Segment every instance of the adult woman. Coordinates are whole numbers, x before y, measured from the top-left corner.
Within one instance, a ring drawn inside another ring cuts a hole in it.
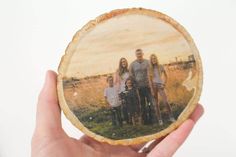
[[[115,84],[118,85],[119,91],[121,93],[125,91],[125,84],[126,80],[129,76],[128,63],[127,59],[125,58],[121,58],[119,62],[119,66],[115,74]]]
[[[149,81],[151,89],[152,94],[154,97],[156,101],[156,109],[157,115],[159,122],[160,125],[163,125],[163,121],[161,115],[158,100],[158,93],[162,98],[163,102],[166,107],[167,107],[169,116],[169,120],[173,122],[176,119],[174,119],[170,105],[168,102],[165,90],[165,86],[167,79],[167,75],[165,70],[163,66],[160,65],[157,56],[154,54],[153,53],[150,57],[150,61],[149,76]],[[163,78],[164,75],[164,80]]]
[[[121,58],[119,62],[119,66],[115,74],[115,85],[117,85],[119,90],[119,94],[121,101],[123,119],[127,122],[125,123],[129,123],[127,108],[127,106],[125,102],[125,89],[126,91],[125,85],[126,87],[125,83],[127,79],[128,78],[129,78],[128,62],[126,58]]]

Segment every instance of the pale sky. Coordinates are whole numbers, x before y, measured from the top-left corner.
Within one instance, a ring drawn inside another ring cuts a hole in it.
[[[184,38],[174,27],[167,23],[161,20],[151,17],[144,15],[122,15],[117,17],[110,19],[96,26],[93,30],[89,32],[80,40],[74,53],[71,58],[70,63],[66,72],[66,76],[71,77],[82,77],[95,75],[108,73],[113,72],[118,68],[119,60],[121,57],[125,57],[128,60],[129,64],[135,59],[135,50],[139,48],[143,49],[145,59],[149,59],[150,54],[154,53],[158,56],[160,63],[167,63],[170,61],[174,61],[174,58],[177,57],[187,58],[188,55],[192,54],[190,48],[188,44]]]

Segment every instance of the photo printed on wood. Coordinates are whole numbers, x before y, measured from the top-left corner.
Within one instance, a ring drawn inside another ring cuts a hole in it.
[[[116,10],[100,16],[86,24],[81,30],[77,32],[72,41],[67,48],[58,69],[59,73],[58,78],[58,93],[60,105],[68,119],[79,129],[89,136],[99,141],[114,144],[121,144],[125,145],[136,144],[164,136],[180,125],[183,121],[187,119],[194,109],[199,99],[202,86],[202,70],[200,57],[197,49],[193,41],[190,36],[182,26],[168,16],[156,11],[138,8]]]

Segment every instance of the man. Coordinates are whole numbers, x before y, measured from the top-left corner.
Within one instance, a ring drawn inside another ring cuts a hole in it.
[[[144,124],[151,124],[155,118],[156,117],[153,110],[154,110],[151,92],[149,84],[148,75],[149,62],[148,60],[143,58],[143,54],[144,56],[142,49],[137,49],[135,52],[136,57],[137,59],[131,63],[130,68],[130,74],[134,79],[139,92],[141,104],[141,114]]]

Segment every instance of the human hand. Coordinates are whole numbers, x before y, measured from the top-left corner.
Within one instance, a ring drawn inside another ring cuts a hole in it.
[[[196,109],[190,118],[183,123],[179,128],[164,138],[157,140],[149,146],[150,152],[142,153],[138,153],[141,148],[146,144],[144,143],[139,145],[127,146],[122,146],[120,145],[116,146],[110,145],[106,143],[102,143],[98,142],[87,136],[83,136],[79,139],[72,138],[67,135],[62,128],[61,122],[61,118],[60,109],[58,103],[57,95],[56,90],[56,73],[48,70],[46,77],[45,83],[43,88],[39,96],[37,108],[36,123],[36,127],[32,138],[31,149],[31,156],[34,157],[92,157],[142,157],[146,156],[151,157],[168,157],[172,156],[185,140],[191,131],[194,125],[203,113],[203,108],[199,104]]]

